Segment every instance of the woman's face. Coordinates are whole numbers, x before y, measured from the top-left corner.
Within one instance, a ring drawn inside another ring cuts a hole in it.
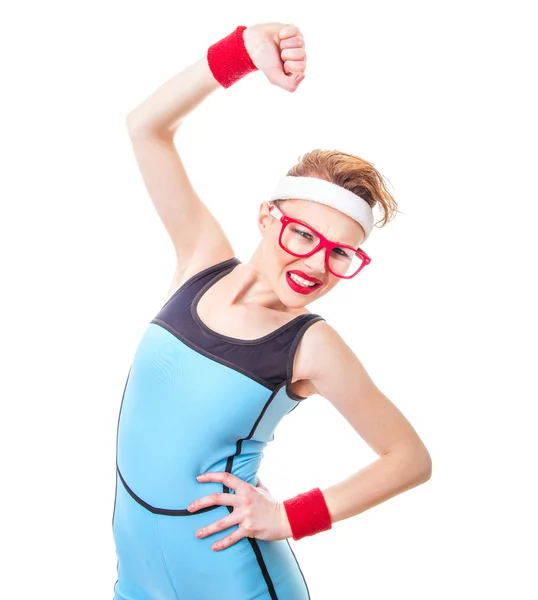
[[[265,201],[261,206],[258,218],[258,225],[263,237],[262,258],[264,271],[270,283],[283,304],[291,308],[298,308],[304,306],[328,293],[341,279],[330,272],[326,266],[325,247],[312,255],[304,258],[291,255],[280,247],[279,240],[282,223],[269,212],[269,204]],[[331,241],[338,242],[357,248],[364,240],[364,233],[360,225],[353,219],[333,208],[317,202],[293,199],[278,202],[277,205],[285,215],[299,220],[309,225]],[[311,288],[300,287],[289,278],[288,271],[298,271],[309,277],[320,281],[321,285]]]

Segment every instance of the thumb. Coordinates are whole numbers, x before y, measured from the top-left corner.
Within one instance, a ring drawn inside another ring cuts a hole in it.
[[[288,91],[293,92],[296,90],[301,82],[305,77],[304,73],[293,73],[287,74],[280,68],[276,67],[268,70],[266,74],[270,82]]]

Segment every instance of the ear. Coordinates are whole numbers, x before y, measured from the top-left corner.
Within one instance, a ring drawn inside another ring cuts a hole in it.
[[[273,218],[269,211],[269,206],[268,202],[265,201],[260,204],[258,218],[257,220],[259,232],[263,235],[270,225]]]

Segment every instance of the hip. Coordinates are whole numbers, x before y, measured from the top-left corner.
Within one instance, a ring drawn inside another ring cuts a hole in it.
[[[206,512],[168,515],[153,513],[131,497],[118,474],[112,524],[118,564],[118,579],[115,585],[115,599],[149,600],[154,598],[176,600],[204,600],[217,597],[222,600],[309,600],[308,587],[288,540],[265,541],[252,538],[243,538],[231,546],[219,551],[212,550],[212,544],[238,528],[238,524],[199,540],[195,535],[196,530],[230,514],[228,508],[220,505]]]

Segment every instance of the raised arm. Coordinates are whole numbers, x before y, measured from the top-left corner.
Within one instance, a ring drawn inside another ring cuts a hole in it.
[[[221,226],[194,190],[173,141],[183,119],[212,92],[221,86],[221,73],[214,76],[206,55],[167,81],[128,115],[126,121],[136,159],[146,187],[157,212],[171,238],[176,253],[176,268],[168,296],[191,276],[207,267],[233,257],[234,251]],[[246,28],[240,34],[241,49],[252,62],[252,68],[259,68],[271,83],[293,93],[304,77],[305,61],[304,42],[297,27],[280,23],[265,23]],[[228,64],[231,58],[226,55]]]
[[[221,226],[195,191],[174,143],[174,139],[182,120],[212,92],[221,86],[211,73],[205,56],[167,81],[127,116],[127,125],[137,163],[148,193],[159,216],[172,241],[176,256],[176,267],[169,293],[173,292],[185,278],[207,267],[234,256],[234,251]]]

